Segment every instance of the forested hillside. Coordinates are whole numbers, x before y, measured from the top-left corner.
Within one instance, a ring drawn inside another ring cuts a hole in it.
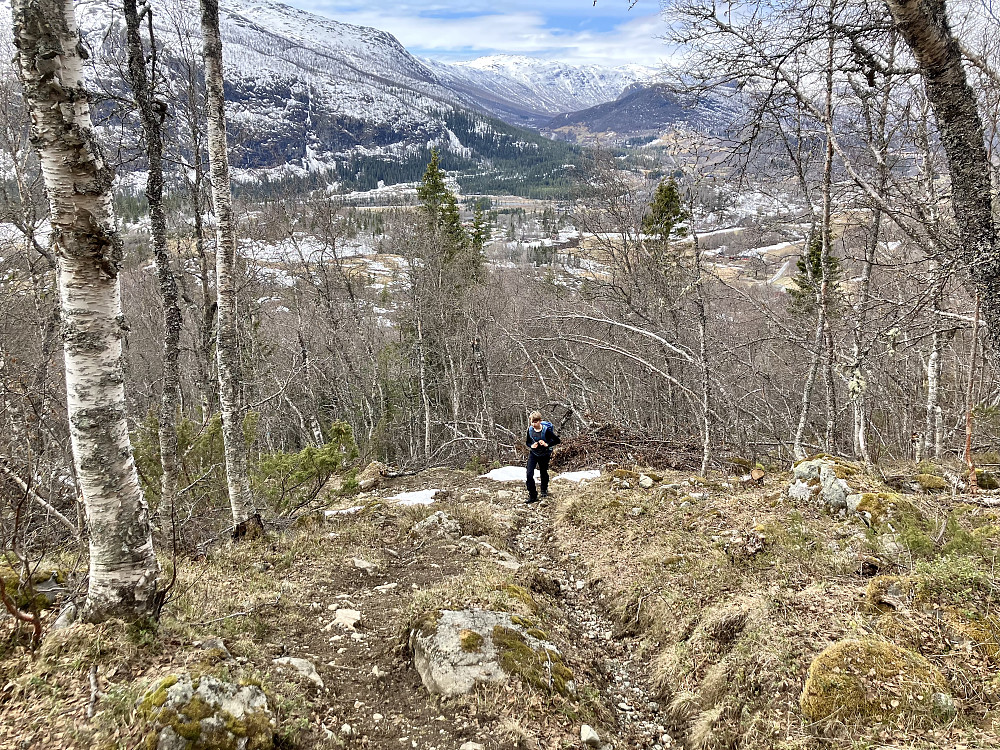
[[[503,96],[504,112],[537,113],[573,100],[598,100],[636,71],[487,57],[462,76],[414,57],[391,35],[269,2],[177,3],[12,0],[0,91],[0,747],[549,749],[990,748],[1000,745],[1000,601],[995,568],[1000,545],[1000,268],[996,211],[1000,21],[981,3],[666,3],[675,63],[656,85],[554,120],[578,146],[494,118],[476,97]]]

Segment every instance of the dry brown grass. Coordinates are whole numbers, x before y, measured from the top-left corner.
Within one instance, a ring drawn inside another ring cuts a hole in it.
[[[995,735],[981,717],[996,704],[989,702],[991,676],[974,667],[989,656],[997,591],[981,596],[970,593],[990,568],[1000,541],[990,512],[959,508],[950,497],[930,494],[907,495],[869,530],[860,519],[831,516],[813,507],[795,505],[784,493],[790,476],[771,473],[762,486],[727,486],[723,477],[698,478],[667,471],[663,482],[651,490],[616,491],[603,479],[559,496],[556,518],[557,537],[562,548],[579,552],[614,604],[621,634],[639,633],[645,648],[655,653],[653,684],[670,708],[676,734],[691,748],[792,748],[824,743],[853,747],[906,736],[906,747],[937,747],[950,742],[989,743]],[[975,702],[965,702],[959,718],[947,727],[920,730],[905,722],[841,721],[835,727],[813,727],[803,717],[798,704],[809,665],[822,650],[839,640],[877,631],[882,614],[865,601],[861,563],[872,559],[884,572],[919,570],[938,584],[927,606],[951,601],[939,589],[955,586],[978,616],[972,620],[983,628],[972,654],[919,636],[914,644],[913,628],[897,627],[901,645],[918,648],[927,658],[947,661],[955,695],[977,695]],[[852,465],[852,482],[866,491],[887,492],[883,478]],[[884,539],[894,540],[894,554],[884,552]],[[958,685],[971,680],[977,687],[971,691]]]

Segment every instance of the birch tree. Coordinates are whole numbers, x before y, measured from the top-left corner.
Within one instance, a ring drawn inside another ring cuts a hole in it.
[[[965,70],[962,48],[950,25],[945,0],[885,0],[900,34],[914,56],[930,105],[934,112],[941,142],[947,159],[951,180],[951,204],[960,236],[960,253],[970,261],[970,275],[978,290],[982,315],[989,328],[989,336],[995,350],[1000,351],[1000,255],[998,251],[998,234],[992,211],[991,169],[984,138],[984,129],[976,95],[969,83]]]
[[[140,13],[136,0],[124,0],[123,8],[126,25],[126,41],[128,61],[127,76],[136,104],[145,142],[148,169],[146,191],[149,208],[153,250],[163,309],[163,378],[158,419],[158,431],[161,466],[161,507],[169,509],[173,506],[178,484],[178,441],[176,423],[180,394],[179,345],[182,322],[176,279],[171,268],[167,249],[166,220],[163,203],[163,145],[162,128],[167,106],[155,98],[155,84],[157,51],[152,32],[152,7],[144,4]],[[150,33],[150,72],[146,71],[146,57],[141,36],[142,20],[147,20]]]
[[[219,8],[217,0],[200,0],[201,20],[205,66],[208,143],[213,204],[216,222],[216,281],[218,314],[217,331],[217,360],[228,488],[236,538],[260,532],[262,524],[252,498],[248,472],[247,450],[243,433],[244,408],[241,387],[241,364],[238,337],[238,320],[236,278],[237,244],[232,202],[227,141],[222,50],[219,22]]]
[[[58,259],[58,284],[63,320],[67,402],[74,465],[86,509],[90,537],[89,588],[83,616],[92,622],[112,617],[138,618],[156,614],[159,569],[153,550],[148,508],[138,480],[128,433],[122,363],[122,331],[119,280],[122,246],[114,227],[111,198],[112,172],[104,163],[91,123],[89,98],[83,84],[83,51],[71,0],[16,0],[13,5],[14,40],[18,50],[17,64],[33,124],[30,139],[37,150],[50,203],[53,250]]]

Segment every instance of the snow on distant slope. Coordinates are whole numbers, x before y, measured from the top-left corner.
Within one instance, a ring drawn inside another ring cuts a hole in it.
[[[577,111],[617,99],[628,86],[650,80],[655,70],[642,66],[604,67],[592,65],[572,65],[555,61],[512,55],[493,55],[464,62],[450,63],[428,60],[424,61],[445,84],[463,93],[485,109],[505,118],[516,117],[520,123],[537,124],[556,114]]]

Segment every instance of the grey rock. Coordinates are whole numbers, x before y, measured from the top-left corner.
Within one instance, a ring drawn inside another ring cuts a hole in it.
[[[646,474],[641,474],[638,481],[640,487],[644,489],[651,489],[654,484],[654,480]]]
[[[459,539],[462,535],[461,524],[443,511],[437,511],[415,525],[411,532],[416,535],[427,538],[438,538]]]
[[[281,657],[273,660],[273,663],[280,666],[290,666],[312,682],[319,688],[323,688],[324,684],[322,679],[317,672],[314,664],[310,661],[306,659],[293,657]]]
[[[501,501],[512,501],[515,496],[513,492],[506,490],[500,490],[496,492],[497,496],[497,499]]]
[[[207,651],[222,651],[221,656],[224,661],[231,661],[234,659],[222,639],[218,637],[210,637],[200,643],[200,648]]]
[[[257,686],[239,686],[205,674],[196,679],[186,673],[171,679],[172,684],[164,680],[154,684],[140,702],[161,690],[166,694],[162,705],[153,705],[146,717],[157,736],[157,750],[189,750],[193,747],[207,745],[243,747],[258,740],[270,739],[273,734],[275,722],[262,689]],[[169,726],[179,719],[187,723],[198,722],[198,737],[182,737]],[[234,719],[240,721],[246,729],[248,736],[238,737],[228,730]],[[189,717],[186,712],[197,697],[198,713]],[[202,714],[205,704],[214,710],[208,717]]]
[[[469,741],[464,743],[460,746],[460,750],[485,750],[485,746],[483,744],[476,742]]]
[[[849,509],[849,497],[856,494],[847,482],[836,475],[836,463],[829,458],[819,458],[814,460],[802,461],[793,468],[793,481],[788,490],[789,498],[812,503],[831,512],[836,512]],[[860,501],[860,495],[854,503],[854,510]]]
[[[528,635],[522,626],[514,623],[509,613],[477,609],[439,611],[436,623],[431,626],[411,630],[409,641],[415,667],[426,689],[433,694],[452,696],[470,693],[478,683],[499,682],[508,678],[499,663],[499,654],[493,639],[493,629],[499,626],[519,632],[532,649],[544,648],[558,654],[558,649],[552,644]]]
[[[601,743],[600,736],[591,726],[584,724],[581,728],[580,739],[586,746],[595,748],[600,747]]]
[[[67,602],[62,608],[58,616],[49,629],[53,631],[68,628],[75,622],[77,614],[77,606],[72,602]]]

